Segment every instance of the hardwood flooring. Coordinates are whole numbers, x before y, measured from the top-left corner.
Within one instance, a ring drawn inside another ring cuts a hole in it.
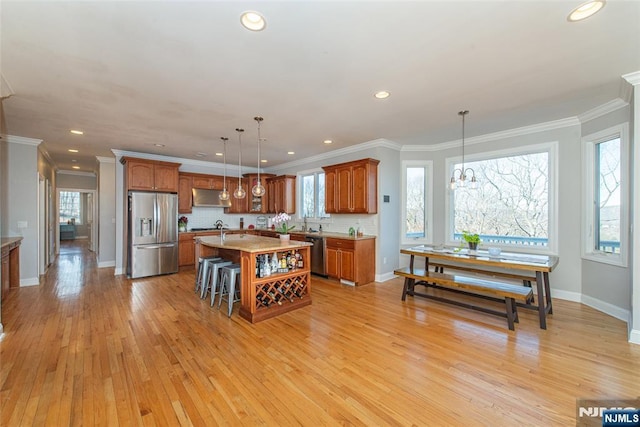
[[[139,280],[115,276],[112,268],[98,269],[90,251],[64,251],[46,275],[43,285],[13,290],[3,302],[2,317],[5,332],[0,341],[0,422],[2,426],[122,425],[434,425],[575,425],[576,398],[637,398],[640,393],[640,347],[627,343],[626,324],[580,304],[555,299],[547,330],[539,330],[537,313],[521,309],[516,331],[509,331],[503,319],[414,297],[401,302],[401,279],[353,288],[313,277],[313,305],[252,326],[237,316],[237,306],[231,319],[193,294],[193,271]]]

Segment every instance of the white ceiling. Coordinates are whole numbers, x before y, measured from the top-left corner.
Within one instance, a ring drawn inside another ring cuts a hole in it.
[[[3,101],[7,134],[40,139],[59,170],[79,163],[86,172],[95,168],[95,156],[111,156],[110,148],[218,162],[213,152],[221,150],[220,136],[229,136],[229,162],[237,160],[236,126],[245,128],[243,158],[245,165],[256,166],[256,115],[263,115],[263,156],[270,166],[381,138],[404,144],[435,144],[460,138],[459,110],[468,109],[466,132],[467,137],[575,116],[619,97],[622,75],[640,70],[640,1],[609,0],[602,11],[584,22],[568,23],[565,16],[581,1],[392,1],[200,2],[111,1],[43,2],[3,0],[1,7],[1,72],[15,94]],[[259,10],[267,19],[267,30],[252,33],[240,26],[240,13],[246,10]],[[381,88],[391,92],[391,98],[377,101],[372,95]],[[70,135],[69,129],[84,129],[84,136]],[[66,149],[77,148],[81,152],[73,156]],[[333,139],[333,145],[322,144],[324,139]]]

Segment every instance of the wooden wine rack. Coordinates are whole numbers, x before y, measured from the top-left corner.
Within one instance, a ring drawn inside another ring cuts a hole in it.
[[[267,277],[259,278],[255,277],[257,255],[273,253],[273,250],[256,253],[241,253],[241,262],[242,272],[247,271],[253,273],[242,276],[242,286],[240,316],[253,323],[259,322],[311,304],[310,255],[309,247],[296,248],[302,255],[304,262],[303,268],[298,268],[285,273],[274,273]]]

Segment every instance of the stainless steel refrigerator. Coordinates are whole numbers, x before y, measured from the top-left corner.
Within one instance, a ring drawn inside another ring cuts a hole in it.
[[[178,265],[177,194],[169,193],[129,192],[128,199],[128,238],[127,275],[132,278],[137,278],[178,272]]]

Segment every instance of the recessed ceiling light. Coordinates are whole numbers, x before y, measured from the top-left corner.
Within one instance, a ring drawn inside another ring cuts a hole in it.
[[[391,94],[387,91],[380,91],[374,94],[375,98],[380,99],[385,99],[389,97],[390,95]]]
[[[591,0],[581,5],[576,8],[568,15],[567,20],[571,22],[581,21],[593,15],[603,8],[606,2],[605,0]]]
[[[72,166],[73,169],[80,169],[80,166]]]
[[[293,155],[296,153],[293,151],[288,151],[287,154],[289,155]]]
[[[266,26],[266,22],[264,18],[260,13],[253,11],[247,11],[241,14],[241,24],[246,28],[252,31],[262,31]]]
[[[72,130],[74,129],[70,130],[70,133],[78,135],[83,135],[84,133],[83,131],[79,130]]]
[[[263,159],[262,158],[261,163],[266,163],[269,161],[265,159]]]
[[[197,154],[196,152],[196,157],[204,157],[208,154],[202,152],[198,152]]]
[[[165,147],[165,144],[156,143],[155,145],[154,143],[154,146],[159,147]]]
[[[218,156],[223,156],[223,153],[221,152],[216,152],[215,155]]]
[[[68,149],[68,151],[73,153],[77,153],[80,151],[76,149]]]
[[[330,140],[324,140],[324,142],[323,140],[324,144],[330,144],[334,141]]]

